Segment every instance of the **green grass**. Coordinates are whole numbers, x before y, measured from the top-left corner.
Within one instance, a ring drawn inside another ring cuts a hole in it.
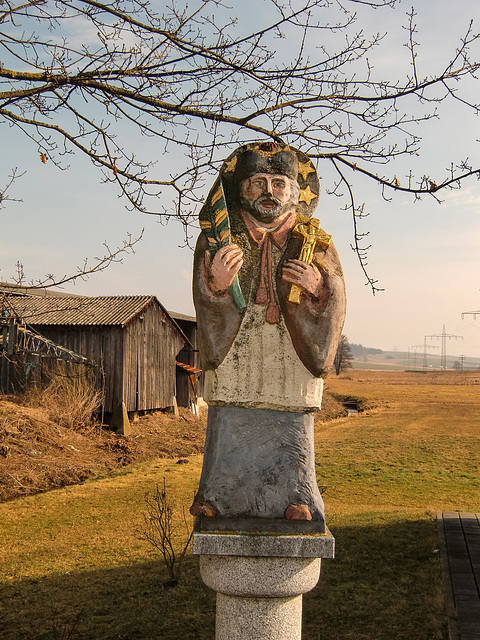
[[[480,417],[477,409],[479,386],[366,384],[352,378],[329,378],[328,387],[339,394],[365,398],[370,409],[353,417],[316,425],[317,474],[324,491],[328,523],[336,539],[336,559],[324,561],[319,585],[304,597],[304,640],[411,640],[444,640],[446,635],[441,571],[435,520],[436,510],[479,511]],[[168,576],[159,558],[141,537],[145,493],[164,478],[177,505],[177,518],[181,524],[182,506],[190,503],[201,469],[200,455],[180,466],[167,459],[130,467],[114,475],[37,496],[31,496],[0,505],[0,532],[2,543],[0,554],[0,637],[10,640],[57,640],[77,623],[71,640],[147,640],[210,639],[214,637],[215,598],[199,578],[197,558],[187,556],[182,584],[170,590],[161,585]]]

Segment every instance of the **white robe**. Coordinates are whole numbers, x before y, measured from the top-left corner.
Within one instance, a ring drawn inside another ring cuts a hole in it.
[[[204,397],[207,403],[213,405],[223,405],[291,411],[314,411],[320,408],[323,388],[323,379],[314,377],[301,362],[293,347],[289,332],[281,315],[279,323],[273,325],[265,322],[265,307],[250,302],[235,340],[226,357],[216,370],[205,371],[205,382]]]

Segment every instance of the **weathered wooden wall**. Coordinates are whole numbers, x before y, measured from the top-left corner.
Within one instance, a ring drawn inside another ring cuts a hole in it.
[[[87,326],[49,326],[35,325],[35,329],[42,335],[60,345],[85,356],[94,361],[98,366],[97,378],[99,387],[102,391],[104,396],[104,411],[108,413],[112,412],[118,403],[122,401],[123,371],[123,329],[118,326],[91,327]]]
[[[175,362],[176,356],[183,346],[184,341],[172,322],[157,305],[151,304],[124,329],[124,380],[123,389],[124,401],[128,411],[140,411],[173,406],[176,393],[176,370]]]

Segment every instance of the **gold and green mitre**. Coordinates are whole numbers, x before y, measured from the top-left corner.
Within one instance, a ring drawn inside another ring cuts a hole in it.
[[[258,173],[265,173],[275,175],[283,175],[297,181],[300,189],[299,202],[297,206],[297,215],[303,219],[311,217],[317,205],[320,189],[318,174],[310,158],[304,153],[288,145],[274,142],[263,141],[243,145],[233,152],[225,161],[199,215],[200,226],[208,241],[212,257],[221,248],[231,243],[231,234],[230,217],[239,211],[239,186],[242,181]],[[243,311],[246,305],[237,276],[228,291],[239,310]]]

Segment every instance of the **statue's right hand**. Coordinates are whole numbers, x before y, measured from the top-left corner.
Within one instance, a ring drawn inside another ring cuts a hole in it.
[[[211,291],[217,295],[225,293],[229,288],[238,272],[243,264],[243,252],[237,244],[230,244],[220,249],[212,259],[208,249],[205,254],[205,263],[208,285]]]

